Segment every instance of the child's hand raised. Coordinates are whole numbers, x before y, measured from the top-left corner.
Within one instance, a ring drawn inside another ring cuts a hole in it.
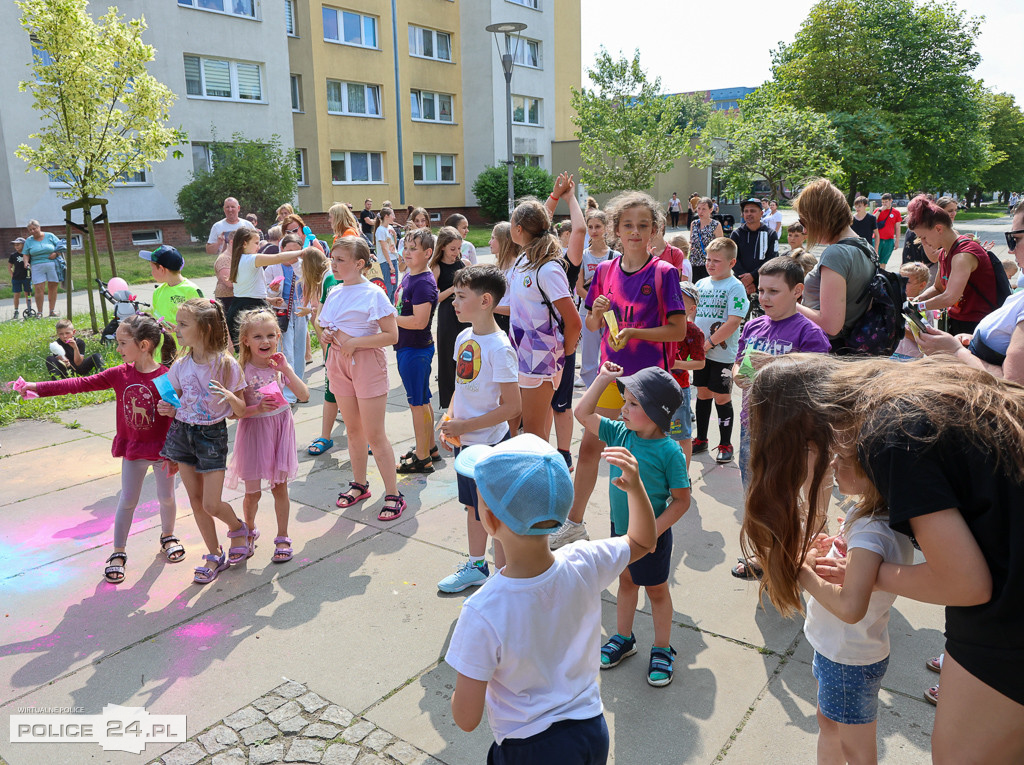
[[[268,359],[270,366],[280,368],[287,367],[287,360],[282,352],[275,353]]]
[[[604,295],[600,295],[595,300],[591,309],[591,313],[595,315],[597,318],[601,318],[605,312],[606,312],[610,309],[611,305],[609,298]]]
[[[624,371],[622,367],[610,361],[606,361],[601,367],[598,375],[606,378],[613,379],[620,377]]]
[[[571,187],[571,175],[567,172],[563,171],[556,179],[552,195],[556,197],[560,197]]]
[[[606,447],[602,452],[602,458],[611,465],[621,468],[622,474],[612,480],[613,485],[624,491],[643,489],[639,476],[638,462],[629,450],[624,447]]]

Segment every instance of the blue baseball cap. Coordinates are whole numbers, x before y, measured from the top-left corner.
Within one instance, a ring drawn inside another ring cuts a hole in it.
[[[159,265],[172,271],[181,271],[184,265],[184,259],[175,247],[168,245],[162,245],[152,251],[139,251],[140,258]]]
[[[495,446],[471,445],[460,451],[454,465],[457,473],[475,480],[479,494],[493,514],[516,535],[547,535],[555,532],[564,524],[573,501],[573,484],[564,459],[548,442],[532,434],[523,434]]]

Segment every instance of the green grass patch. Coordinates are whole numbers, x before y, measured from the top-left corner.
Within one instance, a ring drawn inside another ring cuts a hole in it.
[[[49,379],[45,364],[49,343],[55,339],[55,319],[31,319],[23,321],[7,321],[0,324],[0,348],[5,349],[0,356],[0,382],[15,380],[20,376],[29,381],[41,381]],[[57,413],[87,405],[113,400],[115,396],[112,390],[73,395],[42,398],[23,401],[18,394],[0,392],[0,426],[8,425],[19,419],[43,419],[56,420]],[[86,354],[98,352],[103,355],[108,366],[120,364],[122,360],[113,345],[101,346],[98,336],[90,334],[88,314],[74,316],[78,336],[86,343]]]
[[[493,226],[471,226],[466,238],[472,243],[477,250],[483,250],[481,254],[485,254],[489,253],[489,243]]]
[[[1006,208],[1002,204],[994,207],[972,208],[968,210],[962,210],[957,213],[956,222],[967,220],[981,220],[1002,218],[1007,216]]]

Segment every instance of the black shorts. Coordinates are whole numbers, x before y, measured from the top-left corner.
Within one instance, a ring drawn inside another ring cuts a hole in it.
[[[563,412],[571,409],[573,400],[576,360],[575,352],[565,357],[565,364],[562,371],[562,375],[558,386],[554,391],[551,403],[552,409],[556,412]]]
[[[704,368],[692,372],[693,377],[692,382],[693,386],[700,388],[708,388],[712,393],[725,394],[730,394],[732,390],[732,364],[707,359]]]
[[[193,466],[198,473],[225,471],[228,452],[228,437],[226,421],[205,425],[197,425],[185,423],[176,419],[172,423],[167,435],[164,446],[160,453],[161,457],[173,462]]]
[[[475,480],[460,473],[456,474],[457,479],[458,499],[466,508],[473,508],[476,521],[480,520],[479,512],[478,493]],[[501,440],[501,442],[507,441],[511,436],[510,431],[506,430],[505,436]],[[458,456],[463,447],[454,447],[454,457]]]
[[[656,549],[628,566],[629,572],[635,585],[648,587],[663,584],[668,580],[671,568],[671,558],[673,542],[672,528],[670,527],[658,537]],[[610,529],[612,537],[623,536],[617,532],[613,522]]]

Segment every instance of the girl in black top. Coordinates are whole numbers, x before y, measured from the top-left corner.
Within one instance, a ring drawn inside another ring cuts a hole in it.
[[[455,388],[455,370],[456,366],[454,358],[455,343],[459,332],[466,326],[456,316],[453,304],[455,274],[465,266],[459,255],[463,239],[454,227],[446,226],[440,229],[430,263],[430,267],[438,286],[437,329],[438,387],[440,405],[444,410],[449,407]]]

